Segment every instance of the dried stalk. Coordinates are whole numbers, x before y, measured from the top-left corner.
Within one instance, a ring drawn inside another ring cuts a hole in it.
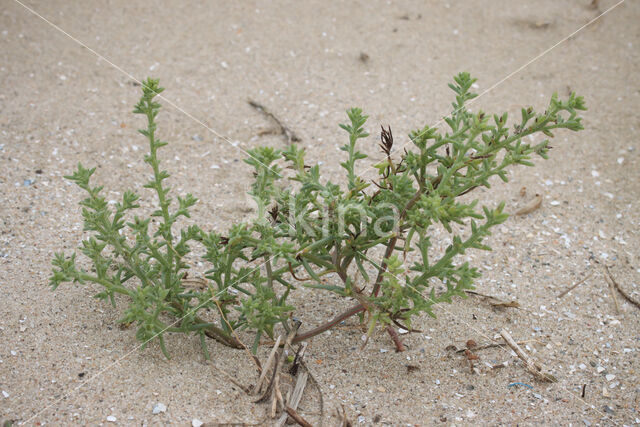
[[[527,370],[537,378],[542,381],[547,382],[557,382],[557,379],[553,375],[546,373],[542,373],[542,366],[531,358],[515,341],[507,331],[503,329],[500,334],[508,345],[511,347],[518,356],[524,363]]]

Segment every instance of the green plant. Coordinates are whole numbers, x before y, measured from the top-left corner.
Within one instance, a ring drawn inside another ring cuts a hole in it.
[[[340,165],[347,171],[346,187],[321,179],[319,165],[306,166],[304,149],[293,144],[283,151],[263,146],[249,151],[247,163],[255,168],[253,184],[249,193],[258,205],[255,218],[232,226],[225,235],[193,226],[175,232],[176,223],[197,201],[190,193],[174,202],[164,181],[170,174],[160,168],[158,149],[167,144],[156,137],[156,117],[161,107],[153,98],[162,91],[157,80],[149,79],[142,86],[143,95],[133,112],[147,116],[147,128],[140,131],[149,141],[149,154],[144,158],[153,171],[153,178],[144,186],[156,192],[159,207],[149,218],[131,217],[138,206],[138,195],[128,190],[113,210],[90,179],[95,169],[78,168],[69,178],[89,194],[81,203],[85,229],[91,233],[80,249],[94,264],[90,271],[77,267],[75,255],[55,254],[50,282],[54,289],[63,282],[96,283],[104,289],[95,296],[115,303],[114,294],[126,295],[130,303],[120,322],[138,324],[137,338],[145,344],[156,337],[166,357],[164,332],[197,333],[208,358],[205,335],[232,347],[242,347],[235,330],[247,330],[254,334],[252,349],[255,353],[263,335],[272,337],[279,326],[288,331],[295,308],[287,303],[289,295],[300,285],[321,292],[331,292],[358,302],[350,309],[310,331],[297,333],[294,342],[302,341],[327,330],[356,313],[368,322],[369,335],[379,324],[394,334],[393,324],[410,330],[413,317],[422,313],[434,316],[432,305],[464,296],[479,274],[478,270],[456,259],[470,249],[490,250],[484,242],[492,227],[507,220],[503,207],[477,209],[477,200],[463,201],[460,197],[479,187],[490,187],[490,177],[497,176],[507,182],[506,168],[513,164],[531,165],[531,156],[547,157],[548,139],[532,146],[522,139],[537,132],[552,137],[554,129],[582,130],[577,111],[585,109],[583,99],[573,94],[564,102],[554,94],[546,111],[538,115],[532,108],[522,109],[522,119],[511,132],[507,126],[507,114],[495,115],[469,111],[464,105],[477,95],[470,92],[474,79],[462,72],[450,86],[456,95],[452,114],[445,120],[450,130],[444,133],[428,126],[409,135],[413,148],[398,155],[393,152],[394,140],[390,129],[381,129],[382,160],[373,166],[379,171],[373,187],[356,175],[356,162],[367,157],[357,149],[359,140],[369,137],[364,128],[367,119],[357,107],[348,111],[349,124],[341,125],[350,137],[343,149],[348,159]],[[196,290],[186,286],[189,265],[185,260],[193,245],[201,245],[210,268],[205,274],[204,289]],[[440,225],[450,233],[451,242],[443,254],[433,250],[429,230]]]

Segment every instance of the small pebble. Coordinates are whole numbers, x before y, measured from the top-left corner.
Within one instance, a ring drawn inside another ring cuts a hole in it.
[[[606,413],[613,414],[614,412],[614,410],[607,405],[606,404],[603,408],[603,409]]]
[[[153,407],[152,412],[155,416],[157,414],[166,412],[167,408],[163,403],[156,403]]]
[[[117,418],[115,416],[109,415],[111,416],[107,416],[106,419],[108,422],[112,422],[113,423],[117,422]]]
[[[201,427],[204,423],[198,419],[193,418],[192,423],[191,422],[192,427]]]
[[[202,135],[201,137],[199,134],[194,134],[191,139],[197,142],[199,142],[203,141]]]
[[[607,381],[612,381],[616,376],[612,374],[607,374],[605,377]]]
[[[2,393],[3,397],[5,398],[9,398],[10,394],[7,392],[3,390]]]
[[[32,185],[35,181],[36,180],[26,179],[23,182],[23,186],[28,186]]]

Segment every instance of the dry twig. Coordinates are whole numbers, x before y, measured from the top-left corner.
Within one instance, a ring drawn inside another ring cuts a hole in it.
[[[584,278],[561,293],[557,296],[558,299],[563,297],[577,287],[588,280],[593,274],[593,270],[591,273]]]
[[[503,347],[503,343],[491,343],[486,345],[478,346],[473,348],[473,351],[477,351],[498,347]],[[533,339],[532,340],[528,340],[518,341],[517,344],[519,345],[526,344],[532,342],[536,342],[540,343],[540,341]],[[468,349],[465,348],[454,351],[457,353],[463,353]]]
[[[274,122],[278,128],[277,132],[261,132],[260,134],[262,135],[270,133],[274,133],[282,135],[287,139],[287,143],[290,144],[293,142],[299,142],[300,138],[292,131],[288,128],[272,113],[262,105],[250,99],[246,102],[258,111],[262,113]]]
[[[229,381],[237,386],[242,389],[245,393],[250,394],[250,390],[249,387],[247,387],[241,384],[237,381],[235,379],[232,375],[221,369],[215,365],[210,361],[206,361],[206,363],[210,365],[212,368],[216,370],[228,379]]]
[[[604,266],[605,270],[605,271],[611,282],[615,288],[626,300],[640,309],[640,302],[637,301],[627,294],[614,279],[609,270],[607,266],[606,265]]]
[[[271,351],[268,358],[266,363],[263,368],[260,376],[253,390],[254,394],[258,394],[261,388],[268,371],[273,363],[277,350],[279,347],[282,336],[280,335],[277,339],[274,346]]]
[[[344,405],[341,405],[342,412],[339,411],[341,410],[336,410],[338,418],[339,418],[340,422],[339,426],[342,427],[352,427],[352,422],[348,419]]]
[[[487,299],[489,304],[494,307],[506,307],[521,308],[520,304],[516,301],[503,301],[495,297],[488,295],[482,294],[478,292],[474,291],[466,290],[465,293],[481,297]]]
[[[302,372],[298,377],[294,390],[290,398],[285,406],[285,410],[290,409],[295,412],[299,404],[306,386],[308,378],[308,372]],[[278,427],[284,426],[286,422],[287,418],[287,414],[283,414],[275,425]],[[285,411],[297,422],[300,423],[295,417],[293,417],[289,411]]]
[[[312,425],[299,415],[294,409],[290,407],[286,407],[285,410],[288,415],[297,423],[301,426],[304,427],[312,427]]]
[[[503,329],[500,334],[508,345],[512,348],[517,355],[524,363],[527,370],[537,378],[542,381],[549,382],[557,382],[557,379],[553,375],[546,373],[542,373],[542,366],[536,362],[526,353],[522,349],[513,339],[507,331]]]

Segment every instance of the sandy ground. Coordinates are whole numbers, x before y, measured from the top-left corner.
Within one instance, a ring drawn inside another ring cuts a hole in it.
[[[555,90],[565,97],[573,89],[586,98],[585,132],[559,132],[549,160],[534,168],[513,169],[510,184],[496,183],[494,191],[476,193],[487,204],[504,200],[512,213],[537,193],[543,196],[542,207],[529,215],[510,218],[489,240],[495,252],[471,255],[484,274],[477,291],[520,303],[523,309],[496,309],[476,297],[437,307],[438,320],[424,318],[415,326],[424,332],[404,336],[409,351],[395,354],[387,335],[377,334],[364,350],[359,350],[361,333],[352,318],[344,327],[313,339],[306,355],[325,399],[325,425],[337,425],[336,410],[342,406],[355,424],[546,424],[603,425],[640,423],[640,310],[618,297],[618,315],[602,271],[604,262],[627,293],[640,300],[640,254],[638,237],[640,185],[637,109],[640,105],[640,2],[629,0],[506,80],[500,81],[616,3],[602,0],[594,10],[590,0],[562,1],[421,2],[397,1],[325,2],[166,2],[161,6],[132,1],[24,1],[26,5],[89,47],[82,46],[13,0],[0,0],[0,393],[0,418],[28,424],[111,424],[106,417],[122,425],[190,424],[194,418],[207,422],[268,424],[265,405],[255,404],[217,370],[232,371],[243,384],[255,383],[255,373],[244,353],[209,342],[217,369],[205,364],[196,337],[166,336],[172,359],[166,360],[155,345],[138,352],[134,329],[122,330],[116,325],[125,301],[116,310],[92,298],[96,287],[67,285],[54,292],[47,286],[53,252],[74,250],[83,236],[78,202],[83,194],[63,179],[78,161],[98,168],[95,181],[104,184],[107,197],[117,199],[125,188],[140,189],[148,173],[141,156],[146,142],[135,130],[144,124],[130,112],[140,93],[123,70],[137,78],[160,77],[167,97],[184,111],[168,106],[159,117],[160,134],[172,143],[162,152],[174,187],[181,193],[189,191],[202,200],[192,212],[196,222],[221,230],[250,213],[243,193],[251,174],[241,150],[262,144],[284,147],[281,136],[257,136],[272,124],[246,103],[248,97],[265,105],[300,136],[311,160],[321,161],[327,177],[338,177],[344,133],[338,128],[347,107],[360,106],[370,115],[370,131],[390,123],[399,142],[410,131],[447,115],[452,97],[446,85],[454,74],[465,69],[478,78],[479,92],[500,83],[479,99],[475,108],[518,113],[520,106],[544,107]],[[531,340],[526,349],[560,379],[556,384],[542,384],[531,377],[507,347],[479,351],[479,373],[471,374],[464,358],[446,349],[473,339],[480,345],[489,342],[504,327],[518,340]],[[317,325],[351,303],[323,295],[299,303],[305,328]],[[312,390],[302,399],[301,414],[319,425],[317,397]],[[558,293],[592,273],[591,278],[560,300]],[[161,401],[168,411],[154,416],[151,407]],[[378,157],[373,137],[367,151]],[[489,369],[487,365],[508,362],[503,369]]]

